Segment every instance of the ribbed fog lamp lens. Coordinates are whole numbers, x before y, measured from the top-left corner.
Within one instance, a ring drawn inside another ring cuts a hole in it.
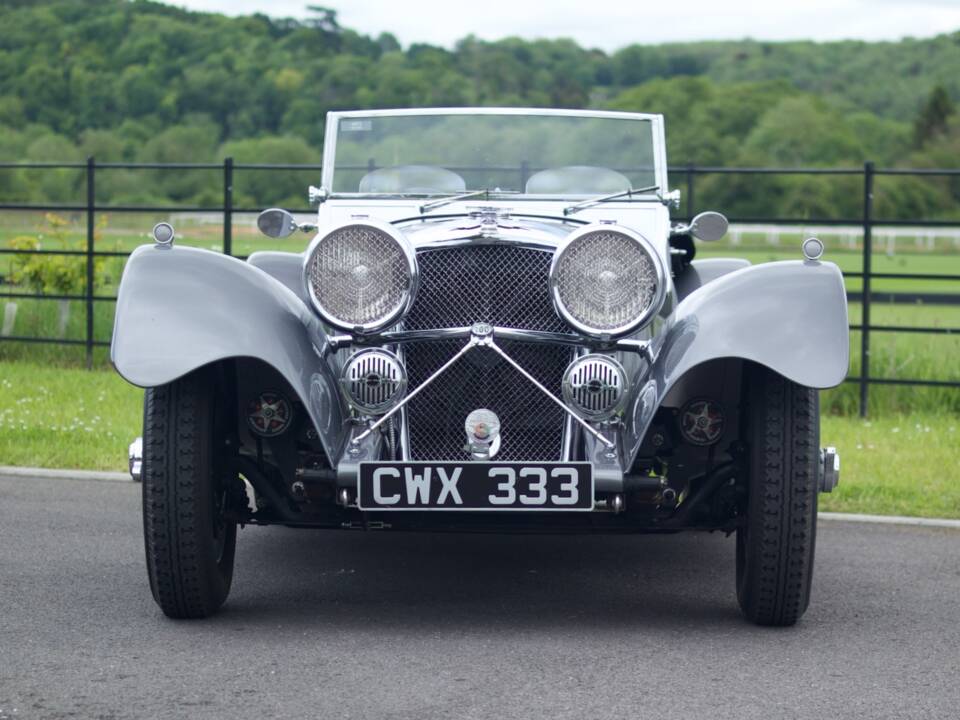
[[[656,250],[641,236],[624,228],[607,225],[590,225],[572,233],[558,250],[551,265],[550,282],[554,302],[559,313],[574,328],[587,335],[615,337],[631,333],[649,321],[661,307],[666,291],[664,270]]]
[[[416,286],[416,263],[414,250],[404,235],[391,226],[371,221],[362,221],[343,225],[316,239],[308,250],[304,274],[307,290],[318,313],[330,324],[343,329],[361,333],[378,331],[396,322],[409,306]]]
[[[349,402],[357,409],[365,414],[376,415],[383,414],[401,400],[407,388],[407,377],[405,369],[397,356],[390,352],[378,349],[369,349],[357,352],[348,360],[343,369],[341,377],[341,384]]]
[[[621,364],[609,356],[596,354],[589,354],[576,359],[568,367],[562,380],[562,390],[564,401],[584,418],[597,420],[608,419],[621,410],[627,395],[627,375]]]

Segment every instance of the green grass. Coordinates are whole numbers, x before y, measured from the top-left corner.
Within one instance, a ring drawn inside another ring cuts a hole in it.
[[[960,518],[960,414],[917,413],[910,415],[881,417],[865,421],[851,417],[823,416],[821,429],[822,443],[837,446],[841,455],[841,479],[839,487],[832,493],[820,496],[820,509],[829,511],[935,517]]]
[[[90,371],[21,362],[0,362],[0,464],[81,469],[126,470],[127,445],[141,430],[142,393],[109,370]],[[960,518],[960,414],[940,413],[885,416],[865,422],[857,418],[825,415],[822,420],[822,443],[838,446],[842,459],[841,485],[833,494],[820,496],[822,510]]]
[[[126,470],[128,443],[141,433],[143,391],[128,384],[114,372],[85,370],[21,362],[0,362],[0,465],[13,465],[96,470]]]

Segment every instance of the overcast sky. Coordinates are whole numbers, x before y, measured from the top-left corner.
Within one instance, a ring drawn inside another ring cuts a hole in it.
[[[925,37],[960,29],[960,0],[769,0],[757,2],[746,0],[620,0],[616,2],[585,2],[581,0],[532,1],[528,0],[487,0],[469,3],[415,0],[172,0],[172,4],[235,15],[260,12],[276,17],[304,17],[308,3],[336,8],[342,25],[366,34],[393,33],[405,47],[419,41],[449,47],[457,40],[471,33],[487,40],[514,35],[529,38],[571,37],[584,46],[612,50],[634,43],[753,38],[767,40],[805,39],[824,40],[851,38],[871,40],[898,39],[904,36]]]

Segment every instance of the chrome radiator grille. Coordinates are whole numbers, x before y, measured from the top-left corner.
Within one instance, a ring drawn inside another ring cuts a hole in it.
[[[496,458],[504,460],[559,460],[562,452],[564,413],[506,362],[487,348],[472,349],[408,405],[407,420],[411,459],[466,459],[463,424],[470,411],[483,407],[495,411],[502,423],[502,447]],[[418,295],[405,321],[405,329],[429,329],[470,326],[477,322],[520,329],[570,332],[553,308],[548,287],[548,274],[553,252],[503,245],[467,245],[418,253],[421,281]],[[573,356],[569,346],[498,341],[500,346],[553,393],[559,397],[563,373]],[[438,342],[411,343],[404,346],[410,388],[416,388],[463,345],[464,339]]]
[[[505,327],[556,332],[569,332],[568,328],[554,311],[547,280],[553,252],[508,245],[468,245],[418,252],[420,284],[416,300],[405,321],[405,329],[414,330],[470,326],[476,322],[484,322]]]
[[[466,459],[464,422],[470,411],[482,407],[494,411],[500,419],[502,445],[496,459],[507,460],[556,460],[561,459],[564,413],[525,378],[489,348],[477,347],[470,351],[409,403],[407,415],[411,458],[417,460],[447,460]],[[571,357],[568,346],[499,342],[499,345],[529,372],[555,394],[559,393],[563,372]],[[416,387],[464,345],[463,339],[407,345],[407,366],[411,387]]]

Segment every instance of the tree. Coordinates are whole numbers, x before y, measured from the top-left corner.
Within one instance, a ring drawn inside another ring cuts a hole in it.
[[[946,130],[948,121],[955,111],[955,107],[943,85],[937,85],[931,92],[921,109],[914,123],[914,143],[917,148],[921,147]]]

